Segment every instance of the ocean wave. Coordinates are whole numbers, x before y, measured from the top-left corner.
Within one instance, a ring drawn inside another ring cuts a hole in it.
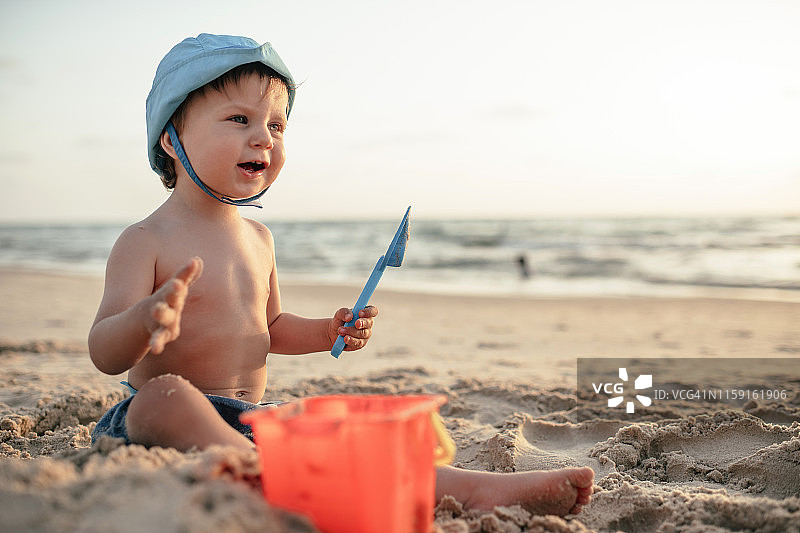
[[[454,287],[483,285],[513,291],[521,290],[518,282],[527,274],[529,289],[544,279],[565,285],[593,283],[599,293],[612,285],[617,291],[627,283],[656,287],[672,285],[800,290],[800,217],[742,217],[738,218],[696,218],[473,220],[411,220],[411,235],[403,268],[387,277],[405,283],[410,280],[429,281]],[[313,221],[267,222],[275,238],[281,274],[289,276],[301,275],[308,280],[360,282],[386,249],[396,227],[393,221],[348,221],[328,222]],[[112,245],[125,226],[118,224],[0,225],[0,265],[101,272]]]

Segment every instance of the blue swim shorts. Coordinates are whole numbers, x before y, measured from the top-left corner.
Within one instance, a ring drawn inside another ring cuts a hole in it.
[[[121,383],[131,390],[131,396],[123,400],[109,409],[101,418],[92,432],[91,436],[93,444],[103,435],[124,439],[126,444],[131,444],[126,427],[126,417],[131,400],[136,393],[135,389],[126,382]],[[279,404],[284,402],[265,402],[258,404],[226,397],[213,395],[206,395],[222,418],[232,427],[253,441],[253,436],[251,426],[239,422],[239,414],[260,407]]]

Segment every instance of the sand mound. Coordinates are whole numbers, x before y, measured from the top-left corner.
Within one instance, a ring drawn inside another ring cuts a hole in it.
[[[702,482],[781,497],[800,494],[800,427],[796,421],[790,426],[768,424],[754,416],[739,412],[727,411],[675,421],[633,425],[622,428],[614,436],[592,448],[590,455],[604,462],[613,463],[618,471],[627,473],[633,478],[655,482]]]
[[[15,531],[314,531],[304,520],[269,508],[263,503],[257,484],[259,470],[255,453],[246,454],[225,448],[212,449],[202,452],[183,454],[171,449],[124,446],[111,439],[103,439],[95,448],[66,454],[58,458],[41,457],[33,461],[12,460],[0,462],[0,476],[5,482],[0,490],[0,512],[4,517],[2,528]]]
[[[693,485],[659,485],[647,482],[640,482],[625,474],[613,473],[598,481],[592,505],[585,509],[580,518],[583,523],[600,531],[676,531],[697,533],[704,532],[752,531],[765,532],[782,532],[797,531],[800,526],[800,499],[793,497],[782,500],[733,494],[725,490]]]

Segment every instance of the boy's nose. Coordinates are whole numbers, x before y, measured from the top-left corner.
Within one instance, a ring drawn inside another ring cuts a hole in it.
[[[251,145],[258,148],[269,150],[273,148],[273,139],[269,130],[268,126],[262,128],[258,128],[258,131],[255,131],[251,139]]]

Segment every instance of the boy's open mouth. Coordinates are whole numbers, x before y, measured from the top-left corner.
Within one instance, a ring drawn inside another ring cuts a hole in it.
[[[247,172],[251,173],[255,173],[264,170],[265,166],[263,162],[252,161],[238,164],[238,166]]]

